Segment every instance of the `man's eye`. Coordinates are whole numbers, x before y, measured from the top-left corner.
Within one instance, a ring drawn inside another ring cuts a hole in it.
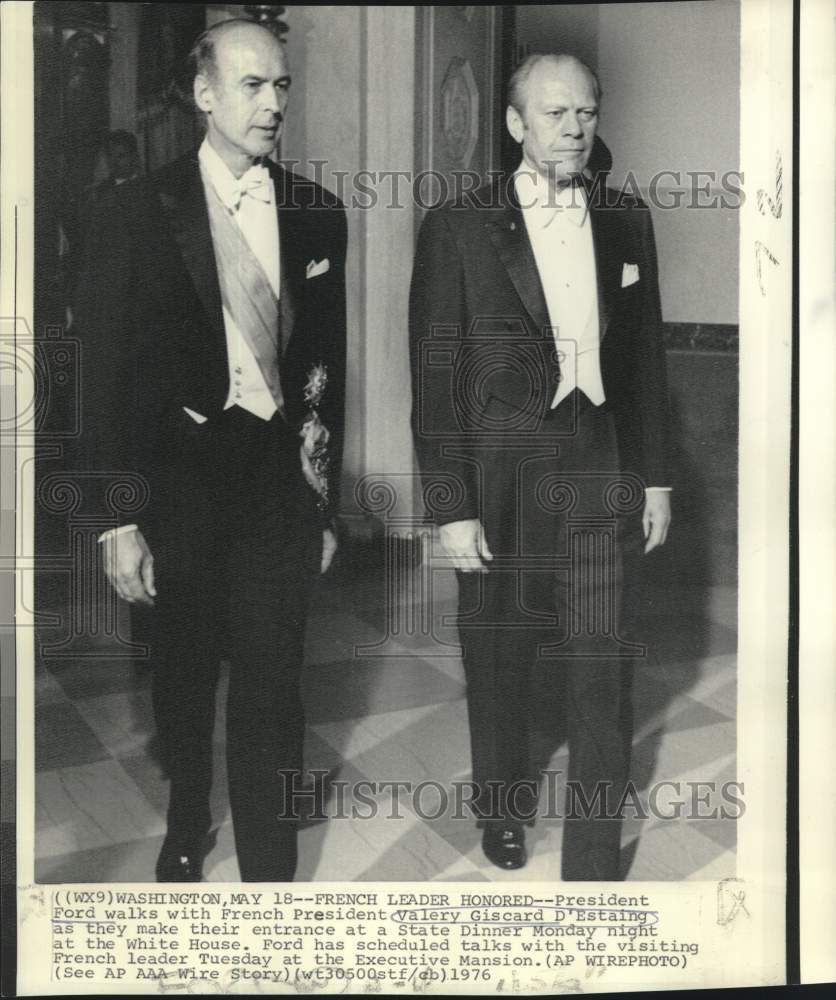
[[[590,121],[594,120],[597,116],[597,111],[587,109],[589,110],[582,110],[580,113],[580,117],[585,121]]]

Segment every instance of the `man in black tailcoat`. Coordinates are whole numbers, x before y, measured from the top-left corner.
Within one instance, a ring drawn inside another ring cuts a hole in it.
[[[84,352],[85,445],[91,469],[140,474],[147,497],[133,525],[120,525],[101,539],[106,573],[121,597],[133,604],[152,606],[155,622],[153,704],[163,760],[170,782],[167,833],[157,865],[158,881],[199,881],[211,819],[209,805],[215,696],[221,648],[230,660],[226,745],[231,811],[241,878],[246,881],[292,881],[297,863],[297,830],[287,793],[302,765],[304,718],[300,690],[304,629],[312,580],[327,567],[337,546],[329,514],[335,510],[344,416],[346,215],[338,200],[320,187],[281,169],[269,159],[281,134],[291,80],[284,47],[267,28],[238,18],[209,28],[194,46],[194,98],[207,123],[201,148],[152,176],[119,186],[110,210],[97,215],[73,312]]]
[[[624,567],[631,556],[664,544],[670,519],[666,441],[669,423],[656,256],[650,213],[640,200],[603,187],[587,171],[597,129],[600,91],[596,75],[572,56],[536,55],[519,66],[510,84],[507,127],[523,150],[519,169],[432,212],[423,221],[416,253],[410,301],[415,443],[428,506],[439,527],[441,544],[458,572],[460,637],[464,653],[473,770],[485,854],[502,869],[526,864],[525,828],[537,807],[529,772],[533,672],[537,662],[564,675],[570,757],[562,858],[564,880],[620,878],[618,805],[627,785],[629,761],[629,646],[621,631],[621,601]]]

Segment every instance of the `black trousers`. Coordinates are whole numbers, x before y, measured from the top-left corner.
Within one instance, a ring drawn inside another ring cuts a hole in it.
[[[613,880],[619,878],[620,826],[616,810],[628,781],[631,734],[631,647],[623,637],[621,623],[624,564],[640,547],[643,492],[638,481],[620,473],[613,414],[576,392],[566,399],[527,442],[496,439],[477,453],[486,497],[484,520],[487,540],[494,557],[487,574],[459,574],[459,630],[464,656],[473,771],[479,809],[485,818],[531,819],[537,811],[536,775],[532,773],[529,737],[532,728],[535,668],[561,681],[569,747],[569,767],[562,854],[562,877],[567,880]]]
[[[194,845],[209,831],[215,696],[221,658],[231,660],[226,725],[226,755],[231,812],[240,871],[243,881],[292,881],[297,862],[296,825],[288,795],[293,780],[276,772],[301,772],[305,716],[300,695],[305,623],[311,584],[317,572],[321,551],[321,523],[315,512],[314,495],[301,476],[298,439],[277,415],[268,423],[234,406],[217,419],[198,426],[185,413],[174,430],[169,467],[173,470],[153,537],[158,591],[154,651],[153,705],[164,764],[170,779],[168,835],[178,843]]]

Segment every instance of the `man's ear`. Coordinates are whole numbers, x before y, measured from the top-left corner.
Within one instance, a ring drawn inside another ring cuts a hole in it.
[[[195,104],[199,110],[205,113],[211,112],[212,108],[212,98],[211,100],[212,86],[210,80],[202,74],[197,74],[194,80],[193,89],[193,95]]]
[[[506,125],[509,132],[516,142],[521,144],[523,140],[525,128],[522,118],[518,111],[512,105],[508,105],[506,113]]]

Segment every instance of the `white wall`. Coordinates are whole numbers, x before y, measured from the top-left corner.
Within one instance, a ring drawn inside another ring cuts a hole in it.
[[[532,51],[563,49],[590,60],[598,72],[604,92],[600,133],[614,155],[611,183],[618,185],[631,170],[644,193],[653,175],[663,170],[682,171],[684,184],[690,184],[685,172],[709,170],[719,175],[739,169],[739,0],[693,0],[689,2],[592,4],[578,8],[560,4],[518,8],[518,43],[532,45]],[[738,219],[734,209],[682,208],[675,210],[653,209],[660,263],[660,273],[664,318],[670,322],[737,323]],[[590,22],[597,19],[596,42],[592,43]]]
[[[364,474],[398,474],[399,507],[408,512],[414,503],[409,482],[414,457],[409,422],[410,390],[407,343],[408,294],[414,244],[413,211],[407,199],[399,210],[381,203],[371,208],[351,207],[351,176],[362,170],[413,170],[414,162],[415,7],[400,6],[289,6],[285,17],[290,28],[287,43],[292,75],[291,100],[281,151],[282,160],[301,161],[294,169],[314,178],[313,160],[324,160],[321,182],[348,201],[349,240],[347,265],[348,319],[348,372],[343,507],[351,511],[353,483]],[[340,182],[333,172],[346,171],[350,178]]]
[[[633,170],[643,187],[658,170],[731,172],[739,169],[739,6],[736,0],[707,0],[703,2],[617,4],[600,6],[599,71],[604,92],[601,132],[614,154],[613,182],[618,183],[627,169]],[[654,209],[664,315],[668,321],[736,323],[738,318],[738,220],[736,211],[685,207],[675,210]]]

